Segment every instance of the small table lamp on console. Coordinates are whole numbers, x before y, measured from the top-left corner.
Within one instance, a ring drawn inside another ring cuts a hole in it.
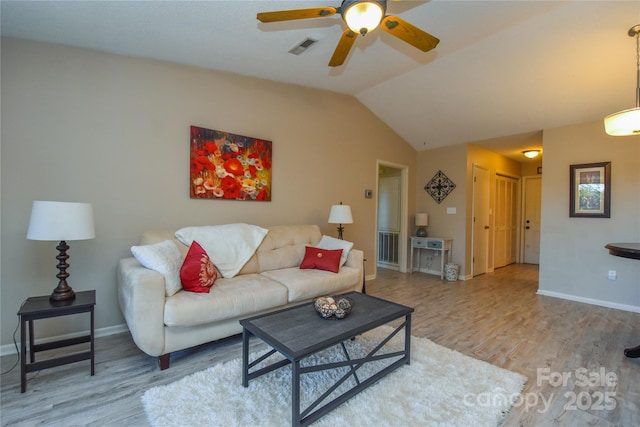
[[[337,228],[338,234],[338,238],[342,240],[343,238],[343,232],[344,228],[341,224],[349,224],[353,223],[353,220],[350,208],[351,207],[347,205],[343,205],[341,201],[339,205],[332,205],[330,213],[328,223],[333,224],[340,224]]]
[[[416,232],[416,236],[419,237],[427,237],[427,232],[425,228],[426,227],[428,226],[428,214],[426,213],[417,213],[415,219],[416,226],[418,227]]]
[[[93,209],[91,204],[87,203],[60,202],[50,201],[34,201],[27,234],[27,239],[41,241],[60,241],[56,248],[60,252],[56,258],[59,262],[57,266],[59,272],[56,277],[60,280],[50,297],[51,301],[67,301],[75,298],[75,293],[65,280],[70,276],[65,270],[70,266],[66,262],[69,257],[66,252],[70,248],[65,241],[78,240],[86,240],[95,238],[93,215]]]

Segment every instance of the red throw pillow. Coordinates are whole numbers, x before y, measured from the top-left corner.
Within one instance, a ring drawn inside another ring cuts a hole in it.
[[[180,276],[182,284],[184,290],[192,292],[204,293],[208,293],[217,278],[217,271],[205,250],[195,241],[193,241],[187,254],[180,270]]]
[[[300,266],[301,269],[317,269],[329,271],[336,273],[339,271],[341,254],[342,254],[343,249],[329,250],[306,246],[304,258]]]

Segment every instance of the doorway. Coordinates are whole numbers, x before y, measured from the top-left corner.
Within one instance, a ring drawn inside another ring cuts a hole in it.
[[[490,201],[489,197],[490,191],[489,170],[475,164],[473,166],[473,205],[472,244],[472,276],[474,276],[486,273],[488,268],[488,255],[489,229],[490,231],[489,218]]]
[[[395,270],[406,273],[407,245],[407,240],[408,170],[407,166],[381,161],[377,161],[377,182],[376,237],[376,266]]]

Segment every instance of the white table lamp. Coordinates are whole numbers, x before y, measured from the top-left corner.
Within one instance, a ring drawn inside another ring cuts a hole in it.
[[[428,225],[428,214],[426,213],[417,213],[415,219],[416,226],[418,227],[416,232],[416,236],[419,237],[426,237],[427,233],[425,227],[429,226]]]
[[[51,301],[65,301],[75,298],[75,293],[65,280],[70,276],[66,271],[69,266],[66,261],[69,257],[66,252],[70,248],[65,241],[94,239],[95,235],[92,204],[86,203],[60,202],[51,201],[34,201],[27,233],[27,239],[41,241],[60,241],[56,248],[60,252],[56,258],[59,262],[57,266],[59,271],[56,277],[60,280],[50,297]]]
[[[347,205],[343,205],[341,201],[339,205],[332,205],[330,213],[328,223],[333,224],[340,224],[337,228],[338,234],[338,238],[340,239],[344,238],[342,234],[344,229],[343,224],[349,224],[353,223],[353,220],[350,208],[351,207]]]

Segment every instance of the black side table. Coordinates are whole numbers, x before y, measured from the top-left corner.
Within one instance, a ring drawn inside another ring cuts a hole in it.
[[[21,351],[20,355],[21,369],[21,392],[25,393],[27,384],[26,373],[40,370],[84,360],[91,360],[91,376],[95,374],[94,316],[95,298],[95,290],[76,292],[76,298],[70,301],[51,302],[49,296],[31,297],[25,301],[17,314],[20,316],[21,330]],[[34,320],[70,315],[79,313],[90,313],[91,323],[89,335],[66,339],[40,344],[34,344]],[[36,362],[35,357],[36,352],[65,347],[90,342],[90,350]],[[29,347],[29,364],[26,359],[27,345],[27,323],[28,321]]]

